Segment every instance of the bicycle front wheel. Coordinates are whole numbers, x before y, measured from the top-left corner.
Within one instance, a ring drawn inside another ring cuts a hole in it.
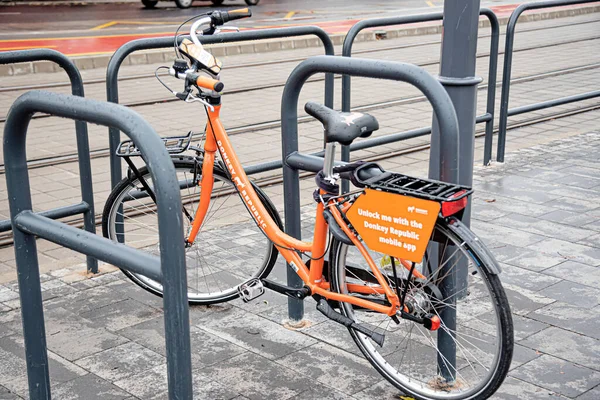
[[[221,168],[214,167],[214,185],[210,204],[201,228],[193,244],[186,247],[186,255],[188,290],[188,301],[193,304],[211,304],[228,301],[238,296],[237,286],[253,278],[261,279],[267,276],[275,263],[278,253],[275,247],[259,228],[239,196],[234,184]],[[118,241],[156,255],[160,255],[158,228],[158,217],[155,204],[144,188],[138,177],[132,175],[120,182],[111,193],[105,205],[102,222],[104,236],[114,241]],[[184,236],[188,236],[200,197],[201,163],[192,159],[185,158],[173,160],[181,189]],[[142,275],[122,270],[132,281],[151,293],[162,296],[162,284]],[[278,213],[264,192],[253,185],[260,199],[271,217],[282,227]],[[154,187],[149,171],[144,167],[139,170],[142,177],[150,188]],[[122,222],[118,221],[117,216],[122,216]]]
[[[414,267],[428,279],[410,278],[408,269],[403,267],[401,260],[395,260],[398,280],[394,278],[390,257],[373,251],[368,252],[382,271],[392,289],[399,285],[401,294],[406,289],[406,304],[410,313],[416,317],[431,315],[438,316],[442,322],[437,331],[428,330],[423,324],[399,317],[391,317],[359,308],[347,303],[340,303],[340,313],[385,335],[385,343],[381,348],[367,336],[350,328],[350,334],[369,362],[392,384],[406,394],[418,399],[452,400],[475,399],[486,399],[496,391],[508,372],[512,357],[513,345],[513,331],[511,314],[507,299],[498,277],[494,272],[497,267],[492,255],[470,231],[456,219],[438,221],[422,262]],[[377,289],[378,284],[356,247],[336,242],[332,243],[330,279],[334,290],[380,303],[387,302]],[[372,294],[349,293],[348,284],[360,285],[373,290]],[[455,281],[454,290],[449,289],[447,282]]]

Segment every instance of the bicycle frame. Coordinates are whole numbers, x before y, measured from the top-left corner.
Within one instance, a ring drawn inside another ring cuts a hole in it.
[[[387,306],[346,294],[331,292],[329,283],[323,279],[324,258],[328,235],[328,226],[323,216],[324,206],[321,202],[317,205],[315,229],[312,243],[302,241],[285,234],[271,218],[259,199],[238,159],[220,119],[220,104],[211,109],[207,107],[208,120],[203,158],[200,200],[187,241],[193,243],[206,216],[213,188],[213,170],[216,152],[219,153],[231,176],[237,190],[244,203],[259,227],[274,244],[280,253],[301,278],[314,296],[319,295],[333,301],[345,302],[391,316],[396,314],[399,308],[400,301],[362,244],[350,230],[336,206],[330,208],[335,219],[363,255],[379,284],[380,288],[349,284],[348,291],[356,293],[372,294],[374,290],[378,293],[385,294],[391,305]],[[295,251],[310,252],[312,257],[309,269]]]

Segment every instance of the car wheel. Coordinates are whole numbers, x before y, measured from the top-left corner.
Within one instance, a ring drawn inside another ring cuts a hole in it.
[[[257,5],[259,2],[259,0],[245,0],[246,4],[252,6]]]
[[[158,1],[159,0],[142,0],[142,4],[146,7],[144,8],[153,9],[157,5]]]
[[[178,8],[184,9],[189,8],[192,4],[193,0],[175,0],[175,2]]]
[[[225,0],[211,0],[212,4],[217,6],[221,5],[224,1]]]

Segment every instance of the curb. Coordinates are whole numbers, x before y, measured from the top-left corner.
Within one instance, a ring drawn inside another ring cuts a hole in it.
[[[262,53],[276,51],[322,47],[321,41],[317,38],[274,39],[214,45],[206,45],[213,55],[217,57],[232,55]],[[358,34],[354,42],[364,42],[382,40],[382,31],[386,39],[391,39],[408,36],[416,36],[442,33],[442,21],[401,28],[391,29],[366,30]],[[43,73],[60,72],[61,68],[54,63],[47,61],[35,61],[24,63],[0,65],[0,76],[10,76]],[[527,22],[569,17],[600,12],[600,6],[588,6],[567,9],[563,8],[524,14],[518,19],[523,22]],[[139,51],[129,55],[124,61],[122,65],[142,65],[173,61],[173,48],[168,49]],[[80,70],[86,70],[107,67],[112,54],[90,56],[71,57]],[[330,36],[335,46],[341,46],[345,37],[344,33]],[[498,17],[500,25],[505,26],[509,20],[509,16]],[[489,22],[486,18],[479,22],[479,28],[489,27]]]

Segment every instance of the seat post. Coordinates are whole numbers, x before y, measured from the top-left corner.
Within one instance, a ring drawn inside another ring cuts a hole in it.
[[[323,173],[326,180],[327,179],[332,178],[333,174],[333,169],[335,158],[335,142],[326,143],[324,159]]]

